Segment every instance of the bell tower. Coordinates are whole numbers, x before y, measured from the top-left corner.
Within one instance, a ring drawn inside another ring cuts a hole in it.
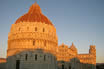
[[[96,64],[96,46],[94,45],[90,45],[89,53],[92,57],[93,58],[92,63],[92,64]]]

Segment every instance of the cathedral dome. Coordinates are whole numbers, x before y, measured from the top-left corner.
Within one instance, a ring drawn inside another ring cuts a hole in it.
[[[44,15],[42,14],[40,6],[36,3],[34,3],[30,8],[28,12],[16,20],[15,24],[22,22],[39,22],[51,25],[53,25],[51,21]]]

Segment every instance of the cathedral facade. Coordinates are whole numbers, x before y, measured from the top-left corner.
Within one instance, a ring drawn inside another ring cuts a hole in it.
[[[19,18],[18,18],[14,24],[12,24],[10,31],[8,35],[8,43],[7,58],[5,64],[6,62],[6,69],[95,69],[96,63],[96,50],[95,45],[90,45],[89,53],[87,54],[78,54],[77,49],[74,44],[73,42],[69,48],[67,45],[63,44],[59,46],[58,45],[58,38],[56,33],[56,29],[55,27],[49,19],[44,15],[43,14],[40,7],[37,3],[34,3],[30,8],[28,12]]]

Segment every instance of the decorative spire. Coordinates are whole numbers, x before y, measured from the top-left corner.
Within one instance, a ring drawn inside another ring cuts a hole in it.
[[[33,4],[37,4],[37,0],[35,0],[35,3]]]
[[[70,49],[75,50],[77,50],[73,42],[72,41],[72,46],[71,44]]]
[[[72,41],[72,46],[74,46],[74,43]]]
[[[64,43],[61,44],[64,45]]]
[[[36,5],[37,4],[37,0],[35,0]]]

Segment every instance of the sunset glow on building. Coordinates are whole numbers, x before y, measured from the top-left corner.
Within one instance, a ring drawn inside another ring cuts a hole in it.
[[[13,23],[10,31],[10,32],[8,36],[8,49],[7,56],[11,56],[15,55],[15,54],[20,52],[26,50],[42,49],[47,52],[49,52],[55,55],[56,56],[58,61],[60,60],[67,61],[68,61],[73,58],[79,58],[82,63],[96,64],[96,49],[94,45],[91,45],[90,47],[89,54],[78,54],[76,47],[75,46],[73,42],[71,46],[70,47],[69,49],[68,46],[64,44],[63,44],[59,46],[58,45],[58,38],[56,33],[56,29],[54,25],[52,23],[47,17],[43,15],[41,9],[37,3],[36,3],[32,5],[27,13],[22,16],[18,19],[17,20],[14,25]]]
[[[50,69],[53,67],[52,69],[80,69],[84,69],[85,66],[85,69],[89,68],[90,69],[95,69],[96,63],[96,46],[94,45],[90,45],[89,48],[89,53],[85,54],[82,54],[78,53],[78,50],[74,44],[73,42],[71,46],[69,46],[63,43],[60,45],[58,45],[58,38],[54,24],[52,24],[51,20],[48,19],[42,12],[40,6],[36,3],[35,3],[30,6],[29,11],[17,19],[14,24],[13,23],[11,27],[8,36],[8,42],[7,55],[6,59],[0,59],[0,63],[6,63],[7,61],[7,68],[14,69],[12,68],[20,69],[24,68],[23,69],[27,68],[28,69],[32,69],[31,65],[32,66],[37,67],[40,69],[42,69],[42,68],[42,66],[44,67],[43,69]],[[43,64],[45,64],[46,62],[46,66],[42,65]],[[51,64],[48,67],[48,68],[47,67],[48,64]],[[36,65],[37,62],[37,66],[33,66]],[[40,65],[39,67],[38,65],[39,63]],[[30,63],[30,67],[29,65]],[[15,65],[12,65],[13,64]]]

